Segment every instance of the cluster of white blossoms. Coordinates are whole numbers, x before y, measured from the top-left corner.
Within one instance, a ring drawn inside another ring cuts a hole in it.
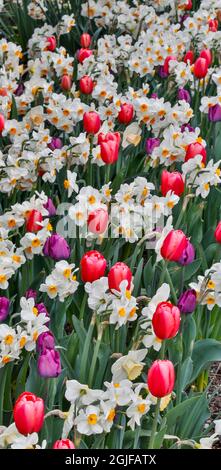
[[[221,182],[221,176],[220,161],[214,163],[212,158],[206,166],[203,164],[201,155],[199,155],[188,161],[182,165],[182,171],[184,176],[186,180],[186,184],[193,189],[196,196],[200,196],[204,199],[207,197],[212,187],[217,187]]]
[[[45,282],[40,285],[40,292],[46,292],[51,299],[55,299],[58,295],[60,303],[64,301],[67,297],[74,294],[77,289],[79,284],[76,279],[75,271],[75,263],[70,264],[66,261],[63,260],[56,263],[54,268],[49,276],[46,277]]]
[[[203,305],[207,305],[208,310],[212,310],[215,305],[221,306],[221,262],[214,263],[210,268],[206,270],[204,276],[198,276],[198,282],[190,283],[190,287],[196,291],[197,297],[199,304]]]
[[[44,312],[38,312],[38,308],[36,306],[33,298],[26,299],[25,297],[21,297],[20,303],[21,311],[13,316],[19,316],[20,318],[19,322],[13,327],[5,323],[0,323],[0,368],[12,361],[18,360],[24,348],[27,351],[34,351],[36,348],[36,343],[40,334],[48,331],[48,327],[46,325],[48,322],[48,318]]]

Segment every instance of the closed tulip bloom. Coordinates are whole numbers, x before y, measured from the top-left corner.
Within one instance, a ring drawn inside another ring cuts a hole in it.
[[[100,208],[90,212],[90,213],[88,217],[88,230],[93,233],[97,235],[101,234],[105,232],[108,224],[108,212],[106,209]]]
[[[161,398],[168,395],[172,392],[174,388],[175,378],[175,374],[174,367],[171,361],[167,360],[156,360],[149,369],[147,378],[147,382],[148,388],[151,394],[157,398]]]
[[[98,137],[98,144],[100,145],[101,153],[101,157],[103,161],[107,164],[111,164],[117,161],[119,154],[120,140],[120,136],[119,132],[111,132],[106,134],[100,133]]]
[[[61,367],[60,356],[57,350],[45,348],[41,354],[38,359],[37,368],[38,366],[38,372],[41,377],[48,378],[58,377],[60,375],[61,371]]]
[[[90,34],[86,33],[83,33],[80,38],[80,44],[82,48],[89,48],[91,44],[91,38]]]
[[[25,392],[20,395],[16,401],[13,412],[15,424],[19,432],[24,435],[31,434],[35,432],[38,433],[41,429],[43,425],[44,417],[44,401],[31,392]]]
[[[75,449],[74,443],[71,440],[67,439],[60,439],[62,440],[58,440],[54,443],[53,448],[54,449]]]
[[[168,172],[167,170],[163,170],[161,178],[161,190],[163,197],[164,195],[165,197],[168,192],[168,191],[172,191],[178,196],[180,196],[184,191],[185,186],[184,181],[182,175],[178,171],[172,172]]]
[[[52,217],[56,215],[56,209],[51,198],[48,198],[47,203],[44,204],[44,207],[48,212],[49,217]]]
[[[125,263],[121,262],[118,262],[114,265],[113,265],[108,274],[108,278],[109,290],[114,290],[112,289],[119,291],[120,289],[120,285],[122,281],[127,280],[127,287],[126,285],[127,290],[130,290],[132,278],[132,273],[130,269]]]
[[[71,77],[69,75],[65,74],[62,76],[61,83],[61,87],[62,89],[67,91],[71,89],[72,83]]]
[[[169,64],[171,60],[173,61],[177,61],[177,58],[175,56],[169,55],[171,56],[166,57],[164,62],[163,69],[164,73],[167,75],[169,75]]]
[[[52,37],[47,37],[46,39],[47,47],[46,45],[46,50],[53,52],[56,48],[56,40],[55,36],[50,36]]]
[[[146,149],[146,153],[149,155],[151,155],[154,149],[159,146],[161,141],[160,140],[159,138],[149,138],[147,139],[146,140],[146,144],[145,142]]]
[[[208,63],[206,59],[201,57],[199,57],[195,62],[193,70],[193,72],[196,78],[202,79],[203,78],[207,75],[208,69]]]
[[[48,144],[48,146],[52,151],[56,149],[61,149],[63,145],[62,140],[60,138],[56,137],[52,137],[50,144]]]
[[[3,296],[4,297],[0,297],[0,322],[4,321],[7,317],[9,313],[10,303],[9,299],[8,298]]]
[[[200,58],[202,58],[206,60],[207,62],[207,66],[209,67],[212,63],[212,54],[210,50],[211,49],[203,49],[205,50],[201,51],[200,56]]]
[[[193,289],[189,289],[184,292],[181,295],[178,301],[178,308],[179,308],[181,313],[186,314],[188,314],[193,313],[196,307],[197,300],[196,291]]]
[[[57,234],[53,234],[49,237],[48,237],[44,245],[43,250],[43,255],[48,256],[57,261],[61,260],[65,260],[69,258],[70,256],[71,250],[67,242],[61,235]]]
[[[209,121],[213,122],[217,122],[221,121],[221,106],[218,104],[215,105],[210,107],[208,113],[208,115]]]
[[[180,325],[180,313],[179,308],[175,306],[169,302],[162,302],[158,304],[158,305],[152,319],[152,323],[155,334],[159,339],[163,340],[167,339],[172,338],[176,335],[179,329]]]
[[[205,165],[206,163],[207,153],[205,147],[204,149],[203,145],[198,142],[194,142],[194,143],[189,144],[186,150],[185,162],[192,158],[193,158],[197,155],[202,155],[203,158],[202,161]]]
[[[95,250],[92,250],[85,253],[80,262],[81,270],[81,277],[83,282],[92,282],[104,276],[107,265],[107,262],[103,255],[99,252]]]
[[[120,113],[119,111],[118,118],[119,122],[124,124],[128,124],[132,121],[134,114],[134,108],[132,104],[128,103],[125,103],[121,105]]]
[[[43,302],[42,302],[37,304],[36,303],[35,308],[37,308],[38,312],[38,314],[43,313],[46,315],[44,316],[48,318],[48,322],[44,324],[47,326],[49,325],[50,321],[50,317],[46,307]]]
[[[192,8],[192,0],[188,0],[187,3],[184,4],[183,9],[187,11],[191,10]]]
[[[3,115],[1,113],[0,116],[0,133],[4,130],[5,124],[5,120]]]
[[[26,299],[33,298],[35,301],[37,297],[37,291],[30,288],[30,289],[27,290],[25,294]]]
[[[192,263],[195,258],[195,249],[194,247],[188,239],[187,241],[187,245],[185,249],[183,251],[181,256],[178,261],[180,264],[184,266]]]
[[[94,86],[94,85],[93,81],[91,77],[87,75],[85,75],[80,79],[79,84],[80,90],[82,93],[87,95],[92,93]]]
[[[87,133],[92,134],[97,134],[101,126],[101,122],[100,117],[98,113],[94,111],[88,111],[90,112],[85,112],[83,118],[83,123],[84,129]]]
[[[214,233],[215,238],[218,243],[221,243],[221,220],[218,224]]]
[[[24,83],[20,83],[14,92],[15,96],[21,96],[24,92],[25,88]]]
[[[194,52],[192,50],[188,50],[190,51],[187,51],[183,59],[184,62],[187,63],[189,62],[191,66],[193,64],[195,59]]]
[[[178,96],[177,94],[178,100],[183,100],[187,102],[188,103],[192,102],[191,101],[190,93],[188,92],[189,91],[183,88],[179,88],[178,91]]]
[[[168,260],[171,261],[178,261],[187,245],[188,240],[185,234],[180,230],[171,230],[166,237],[163,242],[161,249],[161,254],[163,258]]]
[[[37,340],[37,351],[42,353],[45,349],[54,349],[55,347],[55,341],[52,332],[48,331],[47,331],[40,334]]]
[[[216,32],[218,29],[218,20],[214,19],[210,19],[208,23],[209,29],[212,32]]]
[[[92,50],[88,49],[85,49],[81,48],[77,53],[77,60],[81,63],[83,63],[85,59],[89,58],[93,53]]]
[[[41,222],[43,221],[43,217],[41,213],[37,210],[31,210],[26,220],[26,231],[34,233],[37,232],[42,229],[42,227]]]

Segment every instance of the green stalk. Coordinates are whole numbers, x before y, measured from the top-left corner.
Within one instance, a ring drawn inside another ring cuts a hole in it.
[[[154,449],[154,444],[155,436],[157,429],[158,418],[160,409],[161,398],[158,398],[157,401],[156,407],[155,414],[152,427],[151,434],[149,442],[148,449]]]
[[[100,325],[98,327],[98,334],[96,344],[93,355],[92,359],[91,366],[90,370],[88,383],[89,387],[92,387],[93,383],[93,381],[96,365],[99,351],[102,339],[103,331],[103,327],[104,326]]]

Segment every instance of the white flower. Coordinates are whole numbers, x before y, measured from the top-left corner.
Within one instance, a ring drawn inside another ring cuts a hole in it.
[[[127,355],[120,358],[112,365],[111,371],[113,375],[113,382],[119,382],[124,379],[134,380],[140,375],[145,364],[144,362],[140,362],[146,357],[147,352],[146,348],[141,350],[130,351]]]
[[[101,426],[100,417],[100,411],[98,407],[93,406],[89,406],[84,410],[80,409],[79,415],[75,418],[74,423],[77,427],[78,432],[84,435],[101,434],[103,431],[103,427]]]
[[[67,179],[65,179],[64,183],[64,187],[67,191],[68,189],[68,198],[70,198],[74,190],[78,194],[79,188],[76,182],[77,177],[77,173],[73,172],[72,172],[69,170],[67,170]]]

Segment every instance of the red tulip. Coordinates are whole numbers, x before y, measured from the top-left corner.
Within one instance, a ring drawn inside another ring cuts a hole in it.
[[[101,126],[101,122],[100,117],[98,113],[94,111],[88,111],[90,112],[85,112],[83,118],[83,122],[84,130],[88,133],[93,134],[97,134]]]
[[[92,282],[104,276],[107,264],[107,262],[103,255],[99,252],[95,250],[93,250],[86,253],[85,253],[80,262],[81,268],[81,277],[83,282]]]
[[[81,47],[85,49],[89,48],[89,47],[91,43],[91,38],[90,34],[86,33],[83,33],[80,38],[80,43]]]
[[[117,262],[110,270],[108,274],[108,279],[109,289],[112,290],[114,289],[118,291],[120,290],[120,285],[122,281],[127,280],[127,287],[126,285],[127,290],[130,290],[132,278],[132,273],[130,269],[125,263],[121,262]]]
[[[120,123],[127,124],[128,124],[132,121],[134,114],[134,108],[132,104],[129,103],[125,103],[121,105],[121,109],[118,115],[118,119]]]
[[[163,242],[161,249],[161,254],[163,258],[168,260],[171,261],[178,261],[182,254],[184,249],[187,247],[188,241],[188,240],[185,234],[180,230],[171,230],[166,237]]]
[[[197,155],[202,155],[203,158],[202,161],[205,165],[206,164],[206,160],[207,154],[206,150],[203,146],[203,145],[198,142],[194,142],[194,143],[188,145],[186,152],[185,161],[186,162],[190,159],[195,157]]]
[[[61,83],[61,87],[63,90],[67,90],[67,91],[71,89],[72,83],[71,77],[68,75],[66,74],[62,76]]]
[[[207,75],[208,69],[208,63],[206,59],[201,57],[199,57],[196,61],[194,65],[193,72],[195,76],[195,77],[200,79],[205,77]]]
[[[152,319],[152,323],[155,334],[159,339],[163,340],[167,339],[172,338],[176,335],[179,329],[180,323],[180,312],[179,308],[173,305],[169,302],[163,302],[159,303],[155,312]]]
[[[194,56],[194,52],[192,50],[188,50],[190,51],[187,51],[184,57],[183,61],[186,63],[188,63],[188,60],[191,65],[193,64],[195,59]]]
[[[163,170],[161,177],[161,191],[163,196],[166,196],[167,192],[171,190],[178,196],[180,196],[184,191],[185,184],[182,175],[178,171],[172,172],[171,173],[166,170]]]
[[[173,60],[177,61],[177,58],[174,56],[170,55],[171,56],[167,56],[165,59],[163,67],[163,70],[165,74],[169,75],[169,64],[171,60],[175,61]]]
[[[75,447],[73,443],[70,439],[60,439],[62,440],[58,440],[54,443],[53,448],[54,449],[75,449]]]
[[[41,223],[43,219],[41,212],[40,212],[37,210],[32,210],[29,214],[26,220],[26,231],[29,232],[37,232],[42,229],[42,226],[38,224]]]
[[[220,221],[217,226],[214,234],[215,238],[218,243],[221,243],[221,221]]]
[[[5,120],[3,115],[1,113],[0,116],[0,133],[4,130],[5,124]]]
[[[77,58],[80,63],[83,63],[85,59],[89,57],[93,54],[92,50],[88,49],[85,49],[81,48],[77,53]]]
[[[175,380],[175,374],[174,367],[171,361],[167,360],[156,360],[149,369],[147,378],[147,382],[148,388],[151,394],[157,398],[161,398],[168,395],[173,391]]]
[[[215,19],[211,20],[213,19],[209,20],[208,24],[209,26],[209,30],[212,32],[216,32],[218,29],[218,24],[219,24],[217,19]]]
[[[13,412],[14,418],[15,423],[17,428],[20,433],[25,435],[30,434],[35,432],[38,433],[41,429],[43,425],[44,417],[44,403],[43,399],[38,397],[30,392],[25,392],[20,395],[16,401]]]
[[[47,45],[46,50],[53,52],[56,48],[56,40],[55,36],[50,36],[52,37],[47,37],[46,39]]]
[[[93,233],[98,235],[104,233],[107,227],[108,223],[108,212],[106,209],[100,208],[90,212],[90,213],[88,217],[88,227],[89,231]]]
[[[192,9],[192,0],[188,0],[187,2],[183,7],[184,10],[187,11]]]
[[[8,95],[8,91],[6,87],[2,87],[1,89],[0,87],[0,96],[7,96]]]
[[[209,67],[212,63],[212,54],[210,50],[211,49],[205,49],[203,50],[202,50],[200,54],[200,58],[202,58],[206,60],[207,62],[207,66]]]
[[[91,94],[93,90],[94,86],[94,84],[92,78],[89,76],[86,75],[82,77],[79,82],[80,90],[83,94]]]
[[[101,157],[104,162],[108,164],[111,164],[118,160],[120,141],[120,136],[119,132],[110,132],[106,134],[106,135],[102,133],[99,134],[98,139],[98,144],[100,145],[101,153]]]

